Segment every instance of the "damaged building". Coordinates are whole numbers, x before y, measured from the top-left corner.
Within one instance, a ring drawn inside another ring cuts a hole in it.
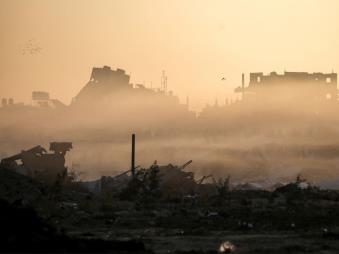
[[[179,97],[175,96],[172,92],[167,89],[167,77],[165,76],[159,88],[147,87],[143,84],[131,84],[130,77],[124,70],[119,68],[115,70],[108,66],[100,68],[93,68],[88,82],[79,92],[74,98],[71,104],[71,109],[76,115],[80,115],[84,110],[93,116],[89,121],[91,125],[94,122],[98,123],[102,121],[106,123],[108,118],[113,121],[112,116],[116,118],[124,117],[126,122],[131,126],[138,125],[142,122],[145,129],[156,128],[167,126],[175,121],[181,125],[185,125],[192,124],[195,118],[195,113],[189,110],[188,104],[180,103]],[[126,130],[120,121],[116,121],[114,127]]]
[[[29,176],[33,178],[37,178],[46,182],[54,182],[58,180],[67,176],[67,167],[65,167],[65,157],[66,153],[72,149],[72,142],[51,142],[49,150],[51,151],[50,153],[44,148],[39,145],[27,150],[24,150],[17,154],[6,158],[3,158],[0,163],[0,168],[3,169],[12,170],[18,173]]]
[[[74,99],[73,103],[81,103],[90,100],[103,97],[111,93],[123,90],[128,90],[133,88],[133,86],[130,82],[130,76],[126,74],[124,70],[121,69],[113,70],[108,66],[104,66],[103,68],[99,68],[93,67],[89,82],[82,88],[78,94]]]
[[[90,80],[88,82],[80,91],[74,99],[72,104],[87,103],[89,102],[94,103],[99,103],[100,99],[103,99],[116,94],[125,95],[129,96],[137,94],[142,95],[166,95],[167,99],[171,100],[175,103],[179,103],[179,99],[175,96],[173,96],[172,92],[164,89],[157,89],[147,88],[142,84],[134,84],[130,83],[130,77],[124,70],[119,68],[113,71],[110,66],[105,66],[101,68],[94,67],[90,76]]]
[[[242,99],[245,101],[266,102],[271,101],[287,101],[291,102],[296,101],[312,102],[317,101],[336,101],[338,97],[337,82],[337,73],[326,73],[288,72],[285,71],[282,75],[272,71],[268,76],[261,72],[254,73],[250,73],[248,86],[245,88],[245,78],[243,73],[242,80],[242,86],[235,89],[235,92],[242,94]]]

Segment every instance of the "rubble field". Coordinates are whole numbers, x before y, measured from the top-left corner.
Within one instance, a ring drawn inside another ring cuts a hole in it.
[[[155,162],[149,169],[137,168],[133,177],[129,171],[116,177],[103,177],[95,182],[98,188],[87,188],[94,183],[76,181],[69,176],[62,181],[46,182],[4,168],[0,169],[0,193],[2,220],[1,245],[6,252],[55,252],[72,253],[76,252],[143,253],[339,253],[339,191],[321,190],[310,184],[299,176],[294,182],[278,187],[274,190],[261,190],[250,188],[235,188],[230,182],[230,177],[207,183],[202,179],[196,180],[193,173],[184,168],[191,163],[180,166],[169,165],[160,167]]]

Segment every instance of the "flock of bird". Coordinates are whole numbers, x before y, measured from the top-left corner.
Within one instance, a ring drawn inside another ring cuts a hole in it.
[[[34,55],[40,53],[42,51],[42,47],[40,47],[37,43],[32,40],[28,40],[25,44],[21,50],[21,54],[24,55]]]
[[[33,40],[28,40],[25,44],[21,50],[21,54],[24,55],[33,55],[38,54],[42,51],[42,47],[41,47]],[[221,81],[226,81],[226,78],[222,76]]]

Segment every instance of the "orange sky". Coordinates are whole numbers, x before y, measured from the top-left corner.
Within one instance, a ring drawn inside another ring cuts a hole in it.
[[[0,97],[13,97],[17,100],[29,102],[31,90],[44,90],[50,92],[51,96],[68,103],[71,99],[88,80],[92,66],[110,65],[114,68],[122,68],[132,75],[132,83],[144,83],[148,86],[159,86],[162,69],[167,71],[169,87],[184,101],[187,94],[194,109],[200,109],[206,102],[213,103],[216,97],[220,102],[224,100],[240,82],[242,72],[299,71],[339,71],[339,1],[335,0],[201,0],[31,0],[0,0]],[[29,41],[43,49],[39,52],[32,54],[26,52]],[[228,79],[225,81],[219,80],[224,76]]]

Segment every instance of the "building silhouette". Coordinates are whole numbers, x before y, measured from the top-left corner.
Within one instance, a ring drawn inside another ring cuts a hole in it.
[[[261,72],[256,73],[250,73],[250,79],[247,88],[244,84],[244,75],[242,86],[235,89],[235,92],[242,93],[244,101],[268,102],[271,101],[287,101],[291,102],[296,101],[303,102],[322,101],[327,100],[336,101],[338,97],[337,82],[337,73],[318,73],[296,72],[284,72],[282,75],[272,71],[270,74],[266,75]]]

